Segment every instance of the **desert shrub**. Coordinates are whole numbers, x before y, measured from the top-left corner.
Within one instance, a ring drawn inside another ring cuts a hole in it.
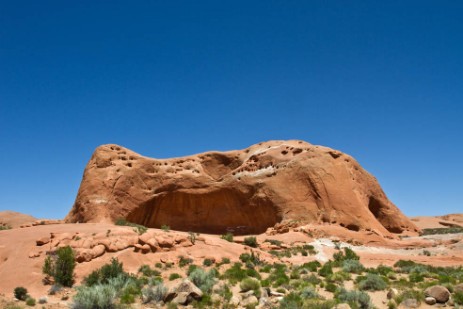
[[[160,269],[164,268],[163,267],[162,263],[158,262],[156,264],[155,262],[155,267]]]
[[[203,294],[203,295],[200,300],[195,300],[190,304],[194,307],[192,308],[204,309],[213,308],[214,303],[212,301],[211,295],[207,294]]]
[[[338,287],[337,285],[331,282],[328,282],[325,287],[325,290],[329,292],[334,293],[337,291]]]
[[[52,256],[48,255],[45,260],[44,264],[42,268],[42,272],[46,275],[53,277],[56,283],[60,285],[70,287],[73,285],[74,281],[75,255],[73,250],[70,246],[66,246],[57,249]]]
[[[193,232],[189,231],[191,232],[188,232],[188,238],[193,245],[194,245],[196,241],[196,237],[200,234],[197,234]]]
[[[161,225],[161,230],[163,230],[165,232],[169,232],[170,230],[170,226],[168,225]]]
[[[318,274],[323,277],[326,277],[332,274],[333,274],[332,265],[333,264],[329,261],[328,261],[319,269]]]
[[[182,277],[181,276],[181,275],[177,273],[171,273],[169,276],[169,280],[171,281],[175,280]]]
[[[223,235],[221,235],[221,239],[223,239],[229,242],[233,242],[233,236],[235,236],[231,233],[227,233]]]
[[[210,292],[215,282],[216,273],[212,270],[208,271],[207,272],[200,268],[197,268],[191,272],[188,277],[195,285],[203,291],[203,292],[208,293]]]
[[[261,275],[253,268],[249,268],[247,269],[246,270],[246,275],[250,277],[253,277],[257,279],[261,279]]]
[[[398,260],[394,265],[394,267],[398,268],[400,272],[405,273],[411,272],[410,271],[411,269],[419,264],[413,261],[409,260]]]
[[[258,297],[260,296],[260,291],[261,285],[259,281],[253,278],[246,278],[241,281],[240,286],[241,291],[246,292],[252,290],[254,291],[254,296],[255,294],[257,298]]]
[[[84,283],[88,286],[92,286],[98,284],[106,284],[112,278],[116,278],[121,276],[128,277],[128,274],[124,272],[123,267],[123,263],[119,262],[117,258],[112,258],[110,263],[104,265],[100,268],[94,271],[84,278]]]
[[[0,231],[3,230],[9,230],[13,228],[9,225],[7,224],[0,224]]]
[[[351,308],[367,309],[374,308],[371,302],[370,296],[365,292],[361,291],[354,290],[350,291],[344,289],[340,289],[336,296],[336,297],[340,302],[344,302],[349,304]]]
[[[364,279],[359,282],[358,286],[360,290],[365,291],[365,290],[372,291],[377,291],[386,289],[388,285],[384,280],[383,278],[376,274],[367,274]]]
[[[233,294],[228,284],[224,284],[218,289],[213,291],[215,293],[224,299],[225,302],[227,302],[232,298]]]
[[[455,304],[459,305],[463,305],[463,292],[459,291],[458,291],[454,293],[453,298]]]
[[[311,299],[318,298],[320,297],[318,293],[317,292],[314,287],[308,286],[310,287],[306,287],[301,291],[300,295],[302,299]]]
[[[309,299],[304,301],[303,308],[318,309],[331,309],[336,307],[336,302],[333,300],[323,300],[313,299]]]
[[[341,283],[345,281],[345,280],[349,280],[351,279],[351,275],[349,273],[342,271],[338,271],[340,272],[336,272],[328,276],[326,279],[329,282],[336,282]]]
[[[322,280],[315,275],[314,274],[310,274],[312,275],[303,278],[303,280],[315,286],[321,283]]]
[[[244,264],[252,263],[252,268],[254,265],[258,265],[262,264],[262,262],[260,258],[260,254],[259,253],[255,254],[253,250],[251,250],[251,253],[244,253],[239,256],[239,258]]]
[[[333,254],[334,264],[337,266],[341,265],[342,262],[346,260],[358,260],[360,259],[358,255],[351,249],[345,246],[344,251],[339,251]]]
[[[143,274],[144,276],[149,277],[155,276],[159,276],[162,274],[157,270],[155,270],[151,269],[149,265],[143,264],[145,265],[140,266],[138,270],[138,272]]]
[[[363,272],[365,268],[364,267],[359,261],[360,260],[355,260],[347,259],[349,260],[344,260],[342,263],[342,267],[343,271],[350,273],[354,273],[359,274]]]
[[[230,264],[230,259],[225,257],[221,258],[223,259],[216,265],[219,266],[225,264]]]
[[[258,244],[256,238],[257,237],[251,236],[249,237],[245,237],[243,242],[244,244],[245,245],[253,248],[257,248]]]
[[[422,229],[421,234],[419,235],[424,236],[429,235],[446,234],[463,233],[463,228],[461,227],[449,227],[447,228],[428,228]]]
[[[285,284],[288,284],[290,279],[289,278],[286,274],[287,267],[283,264],[273,264],[273,269],[268,278],[272,283],[273,288],[274,287],[278,287]]]
[[[179,262],[179,266],[182,267],[184,267],[185,266],[193,263],[193,260],[191,258],[187,258],[182,256],[180,256]]]
[[[14,290],[14,295],[16,299],[24,301],[26,300],[28,296],[28,292],[26,288],[22,287],[16,287]]]
[[[272,268],[273,267],[269,264],[267,264],[263,265],[260,269],[260,272],[265,273],[270,273],[270,272]]]
[[[92,286],[81,286],[76,288],[77,292],[73,299],[73,302],[71,306],[72,309],[112,309],[116,307],[117,292],[115,288],[108,284],[96,284]]]
[[[29,296],[26,300],[26,305],[31,306],[35,306],[36,304],[36,300],[34,298],[30,297]]]
[[[414,299],[418,301],[418,304],[422,302],[424,299],[425,298],[424,293],[423,291],[412,289],[408,289],[404,290],[400,293],[394,298],[397,304],[399,304],[403,302],[404,300],[409,299]]]
[[[167,293],[167,288],[161,283],[154,286],[150,286],[146,287],[142,290],[142,301],[144,304],[151,303],[156,303],[164,300],[165,297]]]
[[[120,218],[116,220],[115,225],[124,226],[129,226],[134,228],[134,231],[141,235],[147,232],[147,227],[137,224],[130,222],[123,218]]]
[[[214,265],[214,261],[211,259],[206,258],[206,259],[203,260],[203,265],[207,267],[212,265],[213,263]]]
[[[394,273],[394,270],[390,267],[384,265],[380,265],[375,268],[369,269],[368,272],[375,273],[384,276],[388,276],[392,273]]]
[[[227,280],[231,283],[230,284],[234,285],[238,282],[242,281],[243,279],[247,277],[247,275],[246,270],[242,268],[242,264],[240,263],[234,263],[230,268],[226,270],[222,277],[222,278]]]
[[[273,245],[280,246],[281,246],[282,242],[283,241],[272,239],[265,239],[264,243],[265,242],[267,242]]]
[[[302,266],[302,268],[306,269],[313,272],[317,271],[317,270],[321,265],[321,263],[317,261],[312,261],[310,262],[304,263]]]
[[[279,308],[282,309],[298,309],[302,307],[303,301],[300,295],[294,292],[292,292],[283,297],[283,298],[280,302]]]

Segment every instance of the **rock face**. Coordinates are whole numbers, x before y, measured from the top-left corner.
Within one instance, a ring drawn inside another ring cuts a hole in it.
[[[103,145],[96,149],[85,170],[75,203],[66,218],[65,222],[113,222],[119,218],[150,227],[159,227],[167,225],[176,230],[210,233],[232,232],[236,235],[262,232],[280,222],[295,221],[300,223],[337,224],[354,231],[366,229],[373,230],[384,235],[406,231],[417,231],[416,226],[389,201],[374,177],[367,172],[350,156],[327,147],[317,146],[301,141],[270,141],[254,145],[241,151],[209,152],[187,157],[168,159],[156,159],[144,157],[119,145]]]

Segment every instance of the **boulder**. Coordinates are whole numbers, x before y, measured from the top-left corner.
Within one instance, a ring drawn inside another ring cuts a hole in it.
[[[38,246],[42,246],[49,243],[50,242],[50,238],[48,237],[43,237],[36,240],[36,245]]]
[[[428,287],[425,291],[425,296],[427,297],[431,297],[435,298],[437,303],[444,303],[448,301],[450,297],[450,293],[448,289],[446,287],[439,285],[433,285],[435,286]]]
[[[398,294],[398,290],[394,288],[392,288],[388,290],[387,295],[387,299],[391,299],[395,298]]]
[[[433,297],[425,297],[425,300],[424,300],[426,304],[431,305],[437,304],[436,303],[436,299]]]

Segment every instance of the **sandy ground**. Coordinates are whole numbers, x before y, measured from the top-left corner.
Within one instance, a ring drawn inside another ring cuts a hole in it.
[[[283,259],[283,261],[296,264],[308,262],[315,259],[324,262],[331,258],[337,246],[352,248],[360,256],[362,264],[371,267],[379,265],[392,265],[400,259],[409,259],[422,263],[440,266],[456,266],[463,265],[463,234],[452,234],[421,237],[411,236],[403,238],[384,239],[371,232],[355,233],[338,227],[328,226],[313,227],[302,229],[279,235],[257,235],[258,242],[262,244],[267,239],[277,239],[287,245],[312,244],[318,252],[315,256],[305,256],[299,255]],[[26,286],[32,297],[38,298],[47,294],[49,287],[42,283],[43,276],[41,271],[48,245],[37,247],[36,240],[51,234],[69,233],[92,234],[129,228],[106,224],[63,224],[43,225],[0,231],[0,291],[0,298],[4,304],[5,299],[12,299],[13,289],[18,286]],[[186,256],[192,258],[196,264],[201,264],[205,257],[215,258],[218,262],[225,257],[237,262],[241,253],[250,249],[238,243],[245,237],[235,237],[236,244],[220,239],[219,235],[201,235],[202,240],[196,242],[192,247],[178,248],[172,251],[143,254],[134,252],[133,248],[128,248],[121,251],[105,254],[91,261],[77,264],[76,271],[76,283],[79,284],[83,278],[93,270],[109,262],[112,257],[117,257],[124,265],[126,271],[136,273],[141,264],[153,265],[158,262],[178,262],[179,256]],[[433,227],[441,219],[433,220],[421,217],[413,221],[420,227]],[[385,308],[383,291],[372,295],[373,301],[379,308]],[[256,250],[262,257],[271,263],[273,258],[267,252]],[[65,306],[65,302],[49,297],[52,306]],[[41,251],[39,257],[29,257],[31,252]],[[171,272],[185,273],[174,267],[166,276]],[[430,253],[430,256],[425,255],[425,250]],[[0,307],[4,306],[0,301]]]

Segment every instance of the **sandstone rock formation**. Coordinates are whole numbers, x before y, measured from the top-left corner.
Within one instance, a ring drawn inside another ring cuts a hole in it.
[[[260,233],[280,222],[296,221],[301,224],[336,224],[354,231],[369,230],[384,235],[406,231],[417,231],[416,226],[389,201],[374,177],[367,172],[350,156],[327,147],[317,146],[301,141],[270,141],[254,145],[241,151],[209,152],[187,157],[168,159],[156,159],[144,157],[119,145],[105,145],[98,147],[87,165],[75,203],[66,218],[65,222],[113,222],[119,218],[150,227],[159,227],[167,225],[176,230],[210,233],[223,233],[229,231],[238,234]]]

